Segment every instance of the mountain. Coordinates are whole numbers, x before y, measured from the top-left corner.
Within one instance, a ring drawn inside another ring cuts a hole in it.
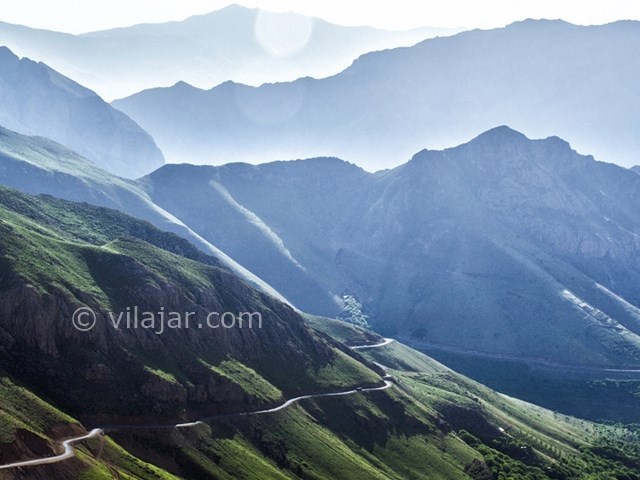
[[[179,237],[113,210],[41,196],[34,197],[0,186],[0,373],[0,418],[0,466],[19,459],[50,457],[54,442],[102,426],[107,433],[78,446],[77,458],[53,464],[23,468],[16,472],[23,478],[113,478],[114,474],[134,478],[214,478],[487,479],[512,474],[524,479],[584,478],[585,473],[638,479],[637,432],[627,428],[602,426],[565,417],[495,393],[400,344],[370,348],[362,356],[331,338],[330,332],[376,340],[373,334],[317,318],[314,329],[292,308],[252,289],[211,257],[205,256]],[[201,329],[169,329],[159,334],[145,328],[113,328],[108,314],[133,305],[144,311],[198,312],[196,318],[209,311],[261,312],[264,320],[259,328]],[[79,305],[93,308],[97,322],[91,331],[78,331],[71,326],[71,314]],[[247,413],[275,405],[301,393],[346,392],[341,395],[311,397],[275,412]],[[382,391],[365,391],[363,387],[379,385],[383,368],[372,362],[379,362],[398,383]],[[211,416],[207,419],[178,427],[170,424]],[[0,470],[2,478],[11,478],[12,470]]]
[[[322,77],[334,74],[345,68],[361,54],[375,50],[413,44],[435,35],[452,33],[458,30],[431,28],[424,28],[403,32],[383,31],[368,27],[345,27],[331,24],[319,19],[290,13],[275,13],[233,5],[217,11],[174,22],[141,25],[76,35],[34,29],[0,22],[0,42],[22,55],[43,60],[56,69],[86,85],[108,98],[119,98],[147,88],[172,85],[181,80],[207,88],[230,79],[255,85],[267,82],[292,80],[305,76]]]
[[[332,316],[340,313],[344,296],[352,296],[363,305],[370,324],[378,330],[402,339],[493,387],[561,411],[596,419],[634,421],[638,357],[638,300],[636,296],[637,204],[638,176],[629,170],[579,155],[559,138],[533,141],[504,126],[488,132],[465,145],[440,152],[423,150],[410,162],[393,170],[372,174],[334,157],[259,165],[233,164],[220,167],[168,165],[137,182],[125,181],[100,170],[51,141],[2,132],[0,182],[33,193],[45,193],[119,209],[185,237],[253,285],[274,296],[280,293],[299,309]],[[574,402],[579,390],[582,401]]]
[[[88,203],[119,210],[141,219],[148,221],[162,229],[176,233],[189,240],[206,253],[214,256],[229,269],[255,287],[273,296],[284,300],[273,288],[235,262],[219,249],[198,235],[173,215],[154,204],[146,193],[133,181],[120,178],[100,168],[81,156],[57,143],[45,138],[24,136],[0,127],[0,183],[33,194],[48,194],[69,200]]]
[[[171,162],[218,164],[239,161],[250,163],[331,155],[351,161],[370,171],[396,166],[423,147],[438,148],[457,144],[494,126],[506,124],[535,138],[557,135],[570,141],[578,151],[592,153],[597,159],[629,166],[637,163],[640,140],[636,126],[640,123],[639,86],[633,79],[640,75],[638,63],[631,60],[640,54],[640,23],[629,20],[601,26],[577,26],[562,21],[528,20],[493,30],[475,30],[447,37],[424,40],[415,46],[365,54],[340,74],[320,80],[304,78],[288,83],[268,84],[257,88],[235,83],[226,83],[207,91],[183,84],[168,88],[152,89],[112,103],[148,129]]]
[[[640,299],[636,286],[640,280],[639,248],[640,177],[632,171],[576,153],[568,143],[556,137],[533,141],[507,127],[495,128],[460,146],[440,151],[421,151],[409,162],[392,170],[369,174],[358,167],[336,159],[319,159],[258,165],[234,164],[218,167],[169,164],[141,180],[154,202],[184,219],[196,232],[224,247],[229,255],[279,288],[299,309],[335,316],[340,310],[340,297],[351,294],[361,302],[372,326],[380,332],[412,342],[416,346],[493,359],[494,363],[517,361],[526,365],[589,374],[590,379],[616,376],[614,369],[637,369],[640,364]],[[319,306],[279,276],[285,268],[298,269],[335,299],[333,305]],[[252,250],[258,244],[260,256]],[[226,228],[216,228],[216,220]]]
[[[533,141],[505,126],[484,133],[467,144],[444,151],[422,151],[409,162],[392,170],[371,175],[353,164],[330,158],[259,165],[233,164],[217,167],[182,165],[167,165],[141,180],[151,198],[267,281],[278,283],[278,289],[304,310],[333,315],[338,312],[338,302],[321,310],[281,277],[282,269],[297,269],[325,288],[332,298],[351,292],[361,299],[376,328],[392,335],[423,336],[433,343],[502,354],[555,359],[566,363],[603,365],[640,364],[636,352],[640,331],[640,298],[636,289],[640,267],[636,263],[640,178],[629,170],[582,156],[557,137]],[[600,311],[591,311],[580,302],[584,301]]]
[[[37,63],[27,58],[20,59],[5,47],[0,47],[0,125],[24,134],[45,136],[57,141],[80,153],[103,168],[129,178],[141,176],[164,164],[163,156],[151,137],[131,119],[105,102],[96,94],[55,71],[42,63]]]
[[[140,185],[156,203],[192,227],[203,237],[231,255],[234,259],[262,278],[269,278],[268,282],[303,310],[332,315],[339,313],[339,297],[342,293],[343,274],[336,270],[333,236],[340,219],[344,214],[341,210],[354,202],[373,182],[372,175],[355,166],[337,159],[322,158],[307,161],[283,162],[254,166],[243,164],[230,164],[218,168],[188,165],[168,165],[141,179]]]
[[[5,347],[1,369],[49,395],[56,403],[89,419],[135,417],[139,419],[151,414],[157,419],[177,418],[190,411],[203,414],[247,407],[278,399],[282,392],[294,393],[322,388],[322,382],[331,380],[332,368],[353,371],[353,378],[342,385],[337,377],[335,387],[378,381],[376,375],[309,329],[301,317],[285,304],[252,289],[214,259],[203,254],[185,240],[116,211],[48,198],[34,198],[2,187],[0,202],[2,209],[2,315],[2,335]],[[194,333],[183,324],[181,329],[158,333],[159,328],[114,328],[108,312],[123,312],[135,306],[141,312],[194,312],[193,320],[203,322],[207,312],[256,313],[263,319],[259,324],[231,329],[200,328]],[[91,307],[99,318],[91,331],[73,330],[70,317],[77,307]],[[48,369],[36,374],[37,364],[46,361]],[[327,367],[323,381],[312,373]],[[284,363],[292,361],[296,365],[283,368]],[[103,390],[107,383],[113,388]]]

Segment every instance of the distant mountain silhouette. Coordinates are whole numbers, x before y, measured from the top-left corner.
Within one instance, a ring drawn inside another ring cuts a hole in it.
[[[265,82],[288,81],[305,76],[323,77],[334,74],[345,68],[361,54],[375,50],[413,44],[439,34],[456,33],[451,29],[424,28],[403,32],[390,32],[367,27],[345,27],[331,24],[315,18],[289,13],[280,14],[233,5],[205,15],[194,16],[182,21],[142,25],[77,35],[35,29],[0,22],[0,45],[7,45],[19,54],[44,61],[58,70],[84,84],[110,99],[122,97],[147,88],[172,85],[181,80],[206,88],[231,80],[257,85]]]
[[[306,79],[255,88],[228,83],[206,91],[180,84],[172,88],[149,90],[113,103],[149,130],[171,161],[218,164],[239,161],[252,163],[329,155],[349,160],[370,171],[396,166],[422,147],[441,148],[456,144],[496,125],[507,124],[535,138],[557,135],[570,141],[578,151],[594,154],[597,159],[630,166],[637,163],[640,149],[640,64],[636,60],[640,54],[640,23],[629,21],[600,26],[579,27],[560,21],[530,20],[493,30],[475,30],[448,37],[426,40],[416,46],[366,54],[337,76],[320,80]]]
[[[131,119],[105,102],[96,94],[53,70],[43,63],[38,63],[26,58],[20,59],[5,47],[0,47],[0,125],[20,133],[48,137],[78,152],[108,171],[130,178],[141,176],[164,164],[163,156],[151,137]]]

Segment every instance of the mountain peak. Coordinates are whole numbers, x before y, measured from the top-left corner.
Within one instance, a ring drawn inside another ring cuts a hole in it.
[[[562,158],[566,160],[568,155],[576,153],[568,142],[556,136],[538,139],[531,139],[518,131],[503,125],[491,129],[460,145],[442,150],[434,150],[424,149],[415,154],[409,163],[422,163],[455,157],[460,151],[467,152],[469,158],[495,161],[500,158],[505,159],[544,158],[548,160],[556,158]]]
[[[542,142],[549,146],[553,146],[558,149],[565,150],[573,150],[569,142],[557,136],[551,136],[543,139],[535,140],[538,142]]]
[[[123,113],[114,109],[103,101],[97,94],[54,70],[42,62],[36,62],[26,57],[20,58],[7,48],[0,47],[0,82],[3,96],[13,100],[3,105],[2,122],[5,128],[19,133],[46,137],[76,152],[102,167],[121,176],[137,177],[165,163],[162,154],[149,134]]]
[[[231,19],[249,21],[255,16],[259,9],[255,8],[251,8],[236,4],[231,4],[229,5],[206,13],[194,15],[186,19],[185,21],[191,23],[204,21],[205,22]]]
[[[536,19],[532,18],[528,18],[523,20],[514,22],[507,26],[507,28],[513,27],[532,28],[538,28],[541,26],[558,27],[577,26],[573,24],[564,20],[558,19],[548,19],[542,18]]]
[[[3,63],[9,61],[15,61],[19,60],[19,57],[12,52],[8,47],[4,46],[0,46],[0,62]]]
[[[472,148],[477,146],[484,147],[494,147],[519,144],[524,144],[531,141],[523,134],[505,125],[503,125],[491,129],[482,133],[471,140],[458,146],[452,147],[442,150],[438,150],[424,149],[414,154],[409,163],[418,161],[422,162],[443,157],[447,151],[456,150],[462,148]]]
[[[229,13],[233,13],[235,14],[240,13],[253,12],[259,10],[258,8],[252,8],[237,4],[234,3],[221,8],[217,10],[212,11],[204,15],[211,15],[224,12]]]
[[[358,175],[369,175],[371,174],[355,164],[336,157],[314,157],[312,158],[270,162],[258,165],[257,168],[265,170],[289,172],[304,172],[330,176],[338,174],[343,175],[353,174]]]
[[[184,81],[180,80],[173,85],[173,88],[178,89],[195,89],[196,87]]]
[[[481,134],[469,142],[456,148],[469,149],[478,152],[482,152],[490,157],[496,155],[517,156],[517,152],[530,154],[536,157],[544,158],[548,161],[554,158],[564,158],[565,160],[570,156],[576,153],[569,143],[565,140],[557,136],[550,136],[545,138],[535,139],[529,138],[520,132],[513,129],[507,126],[499,126]]]
[[[485,142],[504,142],[506,141],[511,142],[516,141],[521,142],[529,140],[524,134],[505,125],[502,125],[486,131],[482,133],[468,143]]]

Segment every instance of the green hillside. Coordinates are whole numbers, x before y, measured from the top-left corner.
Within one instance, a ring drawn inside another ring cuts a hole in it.
[[[4,307],[0,326],[7,335],[8,350],[0,356],[0,365],[17,378],[27,381],[66,409],[89,419],[128,417],[135,422],[141,417],[184,418],[197,414],[240,410],[276,401],[284,394],[380,383],[380,377],[327,338],[312,331],[292,309],[256,291],[181,238],[114,211],[42,197],[36,198],[0,187],[0,262],[3,274],[0,278],[0,299]],[[246,329],[179,329],[157,334],[156,329],[114,329],[108,312],[123,312],[134,307],[142,311],[195,312],[194,322],[203,322],[209,312],[256,312],[263,318],[262,328]],[[72,312],[83,305],[96,311],[96,327],[89,332],[77,332],[71,325]],[[43,372],[36,367],[44,361],[49,362],[51,372]]]
[[[480,454],[496,478],[599,478],[640,478],[640,449],[638,445],[640,431],[635,427],[608,426],[580,420],[553,412],[522,401],[505,396],[460,375],[425,355],[395,341],[384,348],[361,350],[366,357],[387,367],[405,393],[424,406],[437,412],[457,435]]]
[[[454,372],[428,357],[395,341],[384,347],[361,351],[367,358],[387,366],[397,386],[391,390],[340,397],[309,399],[282,411],[264,415],[213,420],[189,430],[162,432],[123,432],[114,434],[114,438],[132,452],[146,458],[163,458],[162,465],[177,474],[195,478],[368,479],[638,479],[638,432],[630,428],[599,425],[558,414],[499,394]],[[315,329],[339,333],[354,332],[354,327],[327,319],[311,318]],[[356,328],[364,339],[373,334]]]
[[[25,459],[48,456],[60,438],[64,438],[81,435],[84,430],[80,423],[52,406],[0,371],[0,463],[4,464]],[[76,458],[51,466],[31,467],[22,474],[21,478],[46,478],[50,480],[63,480],[73,478],[98,480],[115,478],[168,480],[178,478],[159,468],[136,458],[124,450],[110,438],[88,441],[78,446]],[[0,479],[7,480],[15,478],[13,472],[0,470]]]

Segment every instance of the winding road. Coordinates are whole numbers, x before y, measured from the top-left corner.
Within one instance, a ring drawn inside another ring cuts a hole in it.
[[[355,346],[349,347],[353,350],[369,349],[374,348],[378,348],[383,347],[390,344],[390,343],[394,342],[394,339],[389,338],[385,338],[382,340],[384,341],[377,344],[367,345]]]
[[[62,454],[56,456],[19,462],[0,466],[0,469],[6,469],[40,465],[56,463],[74,457],[75,455],[73,444],[96,437],[103,433],[102,429],[96,428],[87,434],[82,436],[69,439],[62,442],[64,450]]]
[[[330,397],[385,390],[392,387],[391,376],[387,374],[383,377],[384,385],[377,387],[361,387],[344,391],[304,395],[292,398],[286,401],[279,406],[267,409],[211,416],[192,422],[168,425],[111,426],[93,429],[88,434],[62,441],[64,452],[60,455],[18,462],[0,466],[0,470],[58,463],[71,458],[75,456],[74,444],[85,440],[98,437],[106,432],[122,430],[149,429],[166,429],[195,427],[204,423],[209,420],[224,418],[264,414],[273,413],[284,409],[302,400],[314,398]],[[393,339],[385,338],[383,342],[371,345],[353,346],[349,348],[354,350],[384,347],[392,343]],[[378,364],[382,369],[387,370],[383,366]]]

